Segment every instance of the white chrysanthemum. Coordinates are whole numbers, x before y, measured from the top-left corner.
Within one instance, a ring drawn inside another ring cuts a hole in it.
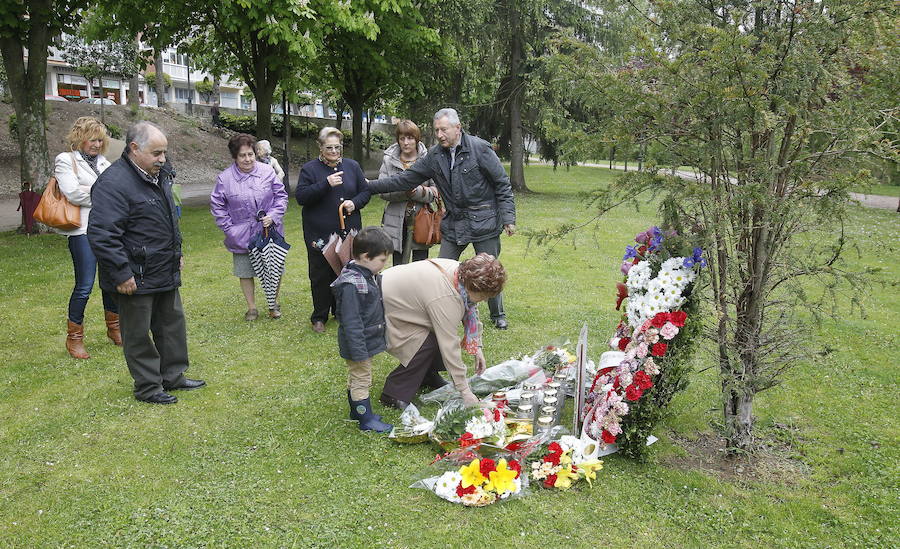
[[[645,289],[650,280],[651,273],[650,266],[648,261],[641,261],[630,269],[626,283],[630,293],[631,294]]]
[[[474,438],[486,438],[490,436],[494,433],[494,428],[491,422],[489,422],[483,417],[476,417],[466,421],[466,431],[472,434]]]
[[[643,314],[644,304],[644,296],[638,295],[634,295],[629,297],[626,307],[626,313],[629,325],[638,328],[643,324],[646,318]]]
[[[434,488],[435,494],[442,498],[455,503],[460,501],[460,499],[456,493],[456,489],[462,479],[462,477],[460,473],[456,471],[449,471],[440,476]]]
[[[665,270],[669,271],[683,268],[684,257],[672,257],[663,262],[661,266],[661,270]]]

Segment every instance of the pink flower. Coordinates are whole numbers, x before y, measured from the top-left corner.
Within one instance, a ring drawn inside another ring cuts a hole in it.
[[[633,267],[633,263],[630,261],[623,261],[620,268],[621,272],[625,275],[628,275],[629,271]]]
[[[640,358],[644,358],[647,356],[649,349],[647,344],[645,343],[641,343],[637,346],[636,351],[636,355]]]
[[[675,326],[672,322],[667,322],[660,330],[660,334],[664,339],[669,340],[673,339],[679,332],[679,328]]]
[[[643,365],[643,369],[647,374],[652,375],[658,375],[659,371],[658,367],[652,357],[646,359]]]

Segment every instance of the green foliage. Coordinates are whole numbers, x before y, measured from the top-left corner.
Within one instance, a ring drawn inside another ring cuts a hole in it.
[[[195,84],[195,88],[198,93],[203,101],[208,103],[211,101],[213,89],[214,89],[213,83],[208,80],[204,80]]]
[[[115,139],[122,139],[124,135],[122,129],[118,126],[114,124],[106,124],[107,132],[109,136]]]
[[[220,122],[222,126],[236,132],[255,135],[256,131],[256,121],[255,117],[248,115],[234,115],[223,112],[220,115]]]
[[[148,71],[144,75],[146,83],[151,89],[156,90],[156,73],[153,71]],[[163,79],[165,83],[166,89],[170,88],[172,85],[172,80],[170,74],[163,72]]]
[[[14,139],[18,139],[18,128],[17,117],[15,113],[9,115],[8,120],[8,127],[10,134]]]
[[[379,149],[383,150],[386,149],[395,142],[394,137],[385,132],[380,131],[376,130],[371,132],[371,149]]]

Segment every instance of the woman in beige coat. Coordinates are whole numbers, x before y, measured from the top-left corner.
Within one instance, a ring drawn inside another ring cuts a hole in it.
[[[75,284],[69,299],[67,329],[66,349],[73,358],[90,359],[83,343],[84,334],[83,327],[84,312],[93,287],[97,269],[97,261],[89,245],[86,233],[91,206],[91,188],[99,175],[111,164],[103,155],[109,143],[106,127],[94,117],[79,117],[66,137],[67,151],[56,156],[54,173],[60,190],[69,202],[80,207],[81,226],[69,231],[56,230],[67,237],[68,246],[73,262]],[[115,345],[121,345],[117,304],[114,295],[102,290],[102,296],[108,337]]]
[[[506,272],[498,260],[490,255],[482,253],[461,263],[451,259],[430,259],[390,268],[382,274],[382,288],[387,331],[388,351],[402,363],[386,379],[380,400],[384,405],[404,409],[421,386],[436,388],[447,383],[438,372],[445,369],[466,404],[474,404],[478,400],[469,388],[466,367],[462,359],[461,349],[475,356],[475,370],[478,375],[486,368],[481,342],[481,326],[477,314],[477,304],[500,293],[506,281]],[[457,333],[461,321],[465,329],[462,339]]]

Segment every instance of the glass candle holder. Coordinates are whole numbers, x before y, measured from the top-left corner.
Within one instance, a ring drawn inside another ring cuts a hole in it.
[[[520,419],[532,419],[533,417],[534,408],[532,404],[520,404],[517,408],[516,417]]]
[[[519,401],[520,405],[529,404],[534,404],[534,392],[524,390],[520,393],[520,397]]]
[[[552,416],[542,416],[537,419],[535,431],[535,435],[539,436],[543,436],[549,434],[550,430],[554,425],[554,421]]]

